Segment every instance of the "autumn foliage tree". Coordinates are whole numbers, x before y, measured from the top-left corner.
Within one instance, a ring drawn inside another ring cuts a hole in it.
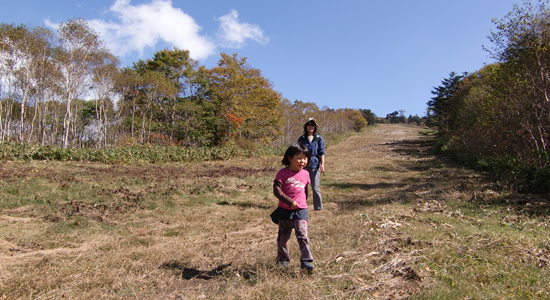
[[[490,52],[500,63],[495,77],[496,97],[501,98],[502,111],[518,125],[516,133],[524,137],[514,150],[524,160],[542,166],[548,166],[548,157],[550,137],[550,9],[545,5],[546,1],[539,1],[537,6],[525,0],[523,6],[516,5],[513,10],[503,19],[495,22],[498,29],[489,37],[495,46]]]
[[[234,145],[250,147],[257,145],[279,146],[293,144],[302,133],[302,126],[307,118],[315,117],[321,125],[322,134],[339,133],[363,128],[367,122],[358,110],[319,108],[315,103],[298,100],[291,102],[273,89],[273,83],[263,76],[260,70],[249,65],[247,59],[223,53],[215,67],[207,68],[191,58],[188,50],[174,48],[157,51],[152,58],[136,62],[130,67],[118,68],[119,61],[105,46],[95,31],[82,18],[61,22],[55,30],[21,25],[0,24],[0,141],[60,146],[66,148],[88,147],[105,148],[123,145],[177,145],[186,147],[201,146]]]
[[[548,190],[549,177],[545,174],[549,174],[550,105],[550,9],[546,7],[547,1],[540,1],[535,5],[528,1],[524,1],[523,6],[515,5],[512,11],[501,20],[493,20],[498,28],[491,33],[490,40],[494,46],[487,50],[497,62],[486,66],[478,71],[460,76],[453,73],[434,90],[435,97],[428,103],[430,112],[433,112],[430,125],[437,126],[442,134],[439,142],[447,149],[461,157],[474,157],[483,165],[500,170],[502,174],[519,178],[516,185],[523,189],[538,190]]]
[[[261,75],[260,70],[250,67],[246,62],[246,58],[237,58],[237,54],[229,55],[221,52],[221,58],[218,62],[217,66],[207,71],[213,101],[217,110],[217,114],[220,118],[216,130],[216,144],[223,144],[232,139],[246,140],[266,144],[270,143],[279,136],[281,128],[281,113],[279,109],[282,98],[280,94],[274,90],[271,82]]]

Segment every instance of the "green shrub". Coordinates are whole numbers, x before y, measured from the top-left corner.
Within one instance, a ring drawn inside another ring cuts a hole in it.
[[[66,161],[86,161],[106,163],[160,163],[222,160],[239,157],[259,157],[273,155],[282,155],[284,151],[283,147],[276,147],[256,146],[252,149],[235,146],[229,147],[203,147],[187,148],[172,146],[130,146],[118,148],[99,149],[65,149],[60,147],[32,145],[20,145],[15,143],[5,142],[0,144],[0,160],[22,160],[26,161],[39,160]]]
[[[484,172],[495,180],[501,182],[517,192],[526,193],[546,194],[550,192],[550,167],[542,167],[534,166],[512,155],[506,155],[498,157],[492,157],[477,155],[473,155],[459,149],[448,146],[449,144],[440,141],[437,147],[442,154],[460,164],[469,168]]]

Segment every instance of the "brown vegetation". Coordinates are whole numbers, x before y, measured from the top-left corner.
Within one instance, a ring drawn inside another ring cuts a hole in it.
[[[271,188],[273,178],[280,165],[280,157],[240,159],[216,162],[156,165],[111,165],[84,163],[34,162],[1,162],[0,172],[0,297],[47,299],[318,299],[487,298],[547,298],[550,292],[548,226],[548,201],[530,196],[513,195],[474,172],[450,166],[430,153],[430,139],[419,134],[420,128],[401,125],[380,125],[327,149],[326,173],[321,176],[325,208],[318,212],[310,211],[310,238],[316,269],[310,274],[299,269],[297,242],[291,238],[291,270],[281,270],[275,265],[277,226],[270,221],[269,213],[278,205]]]

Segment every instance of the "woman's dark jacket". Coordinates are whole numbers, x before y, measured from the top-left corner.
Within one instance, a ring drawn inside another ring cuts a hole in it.
[[[325,155],[325,141],[320,135],[316,135],[311,144],[305,134],[298,139],[298,143],[302,143],[309,149],[311,156],[310,163],[308,167],[312,169],[315,169],[319,167],[320,157]]]

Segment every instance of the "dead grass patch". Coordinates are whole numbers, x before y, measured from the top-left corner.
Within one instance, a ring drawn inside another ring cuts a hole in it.
[[[513,194],[478,173],[452,166],[430,153],[430,138],[419,135],[420,128],[398,125],[381,125],[327,149],[326,173],[321,174],[324,210],[310,213],[310,237],[316,268],[312,274],[299,270],[297,242],[291,240],[291,268],[284,271],[275,265],[277,227],[268,219],[277,202],[272,194],[272,180],[280,165],[280,157],[243,159],[215,162],[155,165],[109,165],[85,163],[31,162],[2,162],[0,166],[0,282],[0,297],[47,299],[297,299],[473,299],[548,298],[550,290],[550,241],[547,237],[550,207],[545,197]]]

